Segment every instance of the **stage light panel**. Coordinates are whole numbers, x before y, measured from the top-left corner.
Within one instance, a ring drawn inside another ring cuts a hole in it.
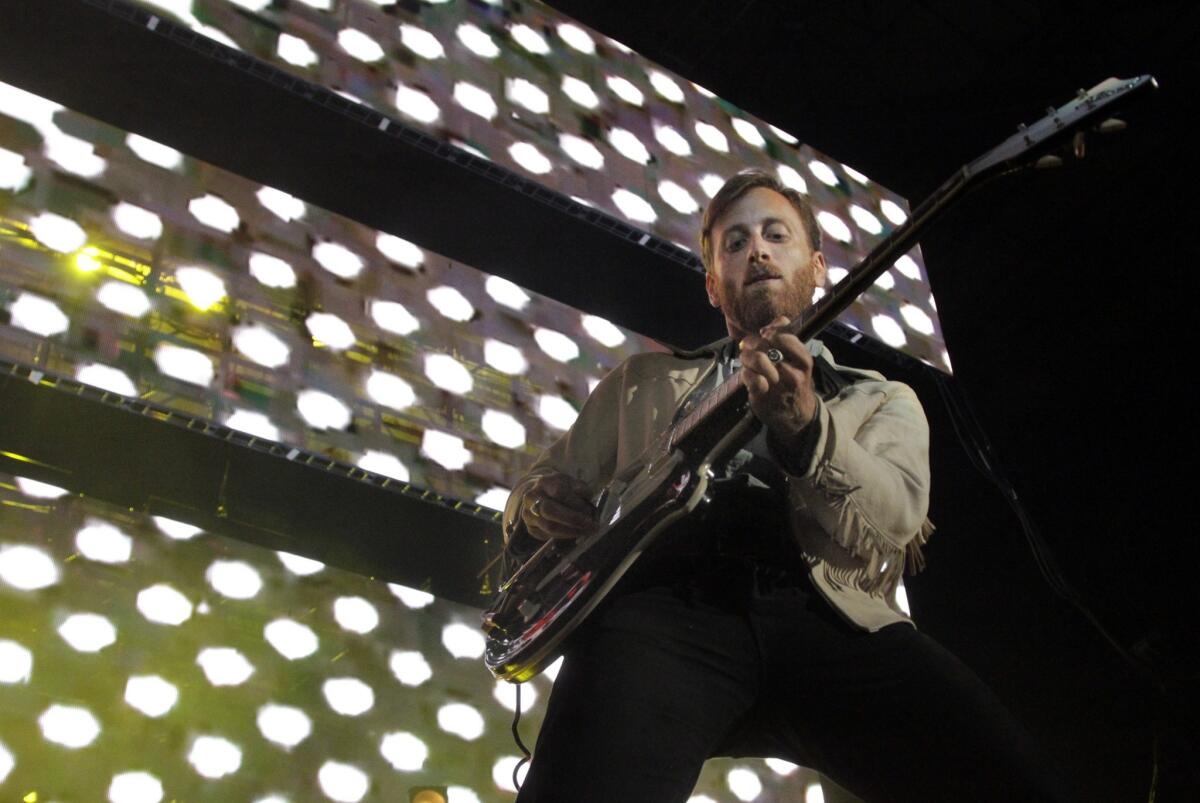
[[[373,690],[359,679],[351,677],[339,677],[326,680],[322,687],[323,694],[330,708],[340,715],[351,717],[359,716],[370,710],[375,704],[375,695]]]
[[[394,650],[391,654],[389,660],[389,667],[392,673],[399,682],[407,686],[414,687],[419,686],[429,680],[433,674],[432,669],[422,654],[417,651],[408,651]]]
[[[651,69],[647,72],[650,84],[659,95],[671,103],[682,104],[685,98],[682,88],[671,78],[660,70]]]
[[[792,774],[799,768],[797,764],[782,759],[774,758],[768,758],[763,761],[776,775],[783,776],[787,776]]]
[[[915,261],[908,255],[903,255],[896,260],[894,268],[907,278],[913,281],[921,281],[921,272]],[[930,301],[931,307],[936,308],[934,299],[930,295]]]
[[[320,344],[337,351],[348,349],[355,345],[356,339],[354,333],[348,324],[337,316],[330,313],[312,313],[305,321],[305,325],[312,337],[315,344]]]
[[[444,48],[436,36],[424,29],[407,23],[399,26],[401,44],[417,55],[425,59],[430,60],[442,58],[445,54]]]
[[[319,639],[312,629],[303,624],[290,619],[281,618],[268,623],[264,628],[264,638],[285,658],[289,660],[297,660],[310,656],[318,649]]]
[[[0,742],[0,782],[5,781],[16,764],[15,759],[3,742]]]
[[[516,711],[516,684],[505,681],[495,681],[493,698],[509,711]],[[522,688],[521,706],[523,711],[527,711],[536,704],[538,697],[536,687],[530,683],[525,683]]]
[[[886,291],[891,290],[895,287],[895,278],[889,271],[885,271],[876,278],[873,284],[877,287]]]
[[[827,271],[827,280],[830,285],[835,285],[844,279],[848,275],[848,271],[844,268],[837,266],[830,266]]]
[[[893,317],[886,315],[880,314],[872,317],[871,326],[876,336],[885,343],[895,348],[899,348],[905,344],[907,339],[903,330]]]
[[[418,329],[420,325],[418,320],[400,303],[390,301],[372,300],[370,304],[370,314],[375,323],[382,329],[402,336],[410,334]]]
[[[183,156],[178,150],[136,134],[131,133],[126,136],[125,142],[128,148],[141,159],[164,169],[175,170],[183,164]]]
[[[217,196],[210,194],[199,198],[192,199],[188,205],[189,211],[194,218],[205,225],[227,234],[235,230],[240,224],[240,216],[235,208],[225,200]]]
[[[556,361],[566,363],[576,359],[580,356],[580,349],[576,342],[561,332],[539,326],[534,333],[534,340],[541,350]]]
[[[407,607],[414,610],[424,608],[431,604],[434,600],[434,596],[427,592],[394,583],[388,583],[389,590]]]
[[[232,599],[242,600],[251,599],[262,590],[262,580],[258,572],[249,564],[243,561],[215,560],[208,568],[205,575],[210,586],[223,596]]]
[[[245,656],[233,648],[223,647],[212,647],[201,650],[195,661],[202,669],[209,682],[214,686],[236,686],[242,684],[254,674],[255,669]]]
[[[256,718],[256,724],[264,738],[289,750],[302,742],[310,736],[312,731],[312,720],[302,709],[291,706],[268,703],[259,708]]]
[[[10,307],[10,320],[13,325],[44,337],[52,336],[66,332],[70,324],[70,320],[58,306],[48,299],[29,293],[21,293]]]
[[[162,374],[202,387],[207,387],[211,385],[215,376],[215,369],[210,358],[203,352],[166,343],[160,343],[154,353],[154,360]]]
[[[376,402],[394,410],[403,410],[413,405],[416,400],[415,394],[410,384],[400,377],[383,371],[373,370],[366,384],[367,394]]]
[[[307,424],[315,429],[344,430],[350,425],[352,418],[352,410],[339,399],[322,391],[308,389],[297,394],[296,406],[300,415]]]
[[[814,782],[806,785],[804,792],[804,803],[825,803],[823,788],[819,782]]]
[[[90,745],[101,732],[101,726],[92,713],[83,707],[53,704],[37,720],[43,736],[46,740],[71,749],[78,749]]]
[[[296,283],[295,272],[287,262],[277,257],[261,252],[252,252],[248,260],[248,267],[251,274],[256,280],[268,287],[284,289],[294,287]]]
[[[604,156],[597,147],[589,140],[566,133],[559,133],[559,143],[565,154],[577,163],[585,167],[595,170],[603,169],[604,163]]]
[[[58,499],[69,494],[69,490],[54,485],[23,477],[15,477],[17,486],[23,494],[34,498],[51,500]]]
[[[472,390],[474,382],[470,373],[462,364],[449,355],[441,354],[428,354],[425,359],[425,375],[438,388],[457,395],[465,395]]]
[[[29,228],[38,241],[48,248],[63,253],[70,253],[82,247],[87,242],[87,235],[84,229],[72,219],[50,212],[43,212],[30,220]]]
[[[779,179],[784,185],[801,193],[807,194],[808,190],[807,183],[797,170],[790,166],[781,164],[777,166],[776,171]]]
[[[643,143],[631,132],[623,128],[615,127],[609,130],[607,137],[611,145],[623,156],[639,164],[646,164],[651,160],[651,155]]]
[[[508,152],[514,162],[526,170],[536,175],[543,175],[549,173],[553,168],[553,164],[534,144],[527,142],[516,142],[508,148]]]
[[[894,225],[901,225],[907,221],[907,215],[900,206],[890,199],[885,198],[880,201],[880,209],[884,216]]]
[[[718,175],[710,173],[704,175],[699,179],[699,183],[704,192],[709,198],[713,198],[724,184],[725,179]]]
[[[412,733],[404,732],[386,733],[380,743],[380,753],[389,764],[398,771],[412,772],[422,769],[429,753],[427,746],[423,741]]]
[[[469,321],[475,315],[476,311],[474,307],[458,289],[450,286],[438,286],[427,291],[426,297],[430,304],[440,313],[451,320],[461,322]]]
[[[484,721],[482,715],[473,707],[464,703],[450,703],[439,708],[437,715],[438,723],[442,730],[468,741],[477,740],[484,732]]]
[[[500,55],[500,49],[488,34],[472,23],[462,23],[457,28],[455,33],[460,43],[476,56],[487,59],[493,59]]]
[[[346,52],[355,58],[367,63],[376,62],[384,58],[385,53],[380,44],[363,32],[352,28],[340,30],[337,37],[339,46]]]
[[[428,429],[423,433],[420,453],[447,470],[454,471],[462,470],[472,459],[472,454],[465,446],[463,440],[455,435]]]
[[[482,429],[489,439],[498,445],[513,449],[523,446],[526,441],[526,430],[513,416],[503,412],[489,409],[484,412],[481,421]]]
[[[52,128],[42,132],[45,137],[45,156],[66,171],[85,178],[97,178],[107,169],[107,162],[95,154],[90,143],[72,136],[64,134]]]
[[[580,26],[567,22],[562,22],[556,28],[556,33],[569,47],[586,55],[595,55],[595,43],[592,37]]]
[[[0,147],[0,188],[12,192],[19,192],[27,186],[32,176],[32,170],[25,164],[24,159],[21,155]]]
[[[642,92],[631,82],[623,77],[610,75],[606,77],[606,85],[619,99],[628,104],[637,107],[643,106],[645,98]]]
[[[238,327],[234,330],[233,343],[237,350],[254,362],[267,368],[275,368],[285,365],[289,360],[290,349],[286,343],[265,326],[259,325]]]
[[[456,103],[467,110],[489,121],[496,116],[498,109],[495,101],[488,92],[473,84],[463,81],[459,81],[454,85],[453,97]]]
[[[136,675],[129,678],[125,686],[124,699],[127,704],[149,717],[158,718],[169,712],[178,702],[179,692],[177,687],[158,675]]]
[[[312,247],[312,257],[323,268],[335,276],[342,279],[353,279],[361,273],[365,266],[363,258],[345,246],[335,242],[321,242]]]
[[[179,268],[175,273],[175,278],[181,288],[188,299],[198,310],[207,311],[216,305],[226,297],[226,287],[222,279],[211,271],[199,267],[189,266]]]
[[[558,396],[546,394],[540,397],[538,401],[538,414],[540,418],[556,430],[565,431],[573,424],[578,415],[577,411],[565,400]]]
[[[768,125],[769,129],[782,141],[788,145],[799,145],[799,140],[787,132],[773,125]]]
[[[596,341],[609,348],[615,348],[626,341],[626,334],[609,321],[598,316],[585,314],[581,319],[584,330]]]
[[[254,12],[262,11],[272,4],[273,0],[230,0],[233,4]]]
[[[852,219],[861,229],[872,235],[878,235],[882,233],[883,229],[882,224],[874,214],[856,204],[849,205],[849,212]]]
[[[136,607],[149,621],[170,626],[179,626],[191,618],[193,611],[193,606],[186,596],[167,583],[158,583],[140,591],[136,599]]]
[[[550,110],[549,96],[537,85],[523,78],[505,78],[505,95],[510,101],[519,105],[536,114],[547,114]]]
[[[484,342],[484,354],[485,362],[490,366],[503,373],[511,375],[522,375],[528,370],[529,365],[521,350],[514,346],[489,338]]]
[[[933,334],[934,329],[932,320],[928,314],[915,305],[910,304],[906,304],[900,307],[900,313],[906,325],[913,330],[928,335]]]
[[[155,526],[165,535],[174,540],[186,541],[191,539],[202,532],[201,528],[162,516],[153,516],[152,520]]]
[[[825,211],[821,211],[816,214],[818,224],[825,233],[834,239],[843,243],[847,243],[851,242],[853,235],[846,223],[839,217],[833,213]]]
[[[397,236],[384,233],[380,233],[376,239],[376,247],[388,259],[405,267],[415,270],[423,264],[425,259],[424,252],[415,244]]]
[[[726,782],[730,790],[739,800],[749,802],[757,799],[761,794],[763,789],[761,781],[754,771],[744,767],[736,767],[728,771],[726,778]]]
[[[357,462],[358,466],[365,470],[405,482],[410,481],[410,470],[394,455],[374,450],[368,450]]]
[[[91,520],[77,533],[75,542],[80,554],[89,559],[104,563],[116,564],[129,561],[132,551],[132,539],[112,524],[98,520]]]
[[[475,502],[480,505],[490,508],[497,511],[503,511],[511,494],[510,489],[499,487],[494,487],[475,498]]]
[[[549,45],[541,34],[526,24],[518,23],[510,26],[509,31],[510,35],[516,43],[529,52],[536,55],[548,55],[551,51]]]
[[[731,124],[734,130],[742,140],[756,148],[762,148],[766,146],[766,141],[757,127],[745,119],[739,118],[731,118]]]
[[[672,154],[679,156],[689,156],[692,152],[690,144],[684,136],[674,128],[668,125],[656,125],[654,127],[655,139]]]
[[[701,207],[687,190],[675,182],[668,180],[663,180],[658,183],[658,192],[661,198],[670,206],[682,214],[693,214],[699,211]]]
[[[448,799],[448,803],[483,803],[477,794],[470,788],[458,786],[449,786],[447,789]]]
[[[44,550],[28,545],[8,545],[0,544],[0,580],[14,588],[26,591],[38,590],[57,583],[60,577],[59,567]]]
[[[106,617],[91,613],[79,613],[68,616],[58,628],[59,635],[74,649],[80,652],[95,653],[116,642],[117,638],[117,629]]]
[[[728,153],[729,149],[728,140],[724,133],[718,128],[712,124],[701,121],[697,121],[694,126],[694,131],[703,143],[713,150],[722,153]]]
[[[160,803],[163,798],[163,789],[161,781],[152,774],[142,771],[134,771],[114,774],[107,791],[107,798],[110,803]]]
[[[242,750],[234,743],[220,736],[203,735],[195,737],[186,759],[198,774],[212,780],[220,779],[235,772],[240,768],[242,760]]]
[[[513,784],[513,774],[519,763],[521,768],[517,772],[517,781],[523,785],[529,766],[529,762],[521,763],[521,759],[516,756],[504,756],[494,763],[492,769],[492,780],[497,787],[505,792],[516,793],[518,789]]]
[[[586,109],[596,109],[600,104],[600,100],[591,86],[582,80],[570,75],[563,75],[561,82],[561,89],[574,103]]]
[[[837,175],[829,165],[819,160],[813,159],[808,162],[808,167],[810,171],[821,183],[831,187],[836,187],[839,183]]]
[[[403,114],[415,120],[426,124],[435,122],[440,116],[440,109],[428,94],[418,89],[401,84],[397,89],[394,101],[396,108]]]
[[[325,563],[306,557],[282,551],[277,551],[276,555],[280,562],[293,574],[299,576],[308,576],[319,572],[325,568]]]
[[[483,654],[486,646],[483,635],[477,626],[454,622],[445,626],[442,630],[442,642],[447,651],[456,658],[479,659]]]
[[[640,196],[623,188],[614,191],[611,199],[623,216],[632,221],[642,223],[652,223],[659,218],[652,205]]]
[[[120,281],[107,281],[97,290],[96,298],[102,305],[111,310],[133,318],[140,318],[148,313],[152,307],[151,302],[144,292],[137,287]]]
[[[358,803],[366,794],[370,785],[370,777],[357,767],[350,764],[330,760],[323,763],[317,775],[319,784],[323,793],[337,803]]]
[[[306,210],[305,204],[299,199],[287,193],[277,189],[264,186],[255,194],[261,204],[286,223],[304,217]]]
[[[374,630],[379,624],[380,620],[379,613],[369,601],[359,596],[343,596],[335,600],[333,607],[334,617],[338,624],[345,630],[360,634],[365,634]]]
[[[305,68],[316,65],[319,61],[318,55],[306,41],[300,37],[285,33],[280,33],[278,40],[276,54],[286,63]]]

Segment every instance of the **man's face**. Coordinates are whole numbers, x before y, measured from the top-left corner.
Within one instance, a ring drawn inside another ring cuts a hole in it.
[[[730,333],[736,338],[755,333],[781,315],[793,318],[811,304],[814,288],[824,283],[826,270],[824,256],[812,249],[798,213],[787,198],[768,188],[756,187],[745,193],[718,218],[712,229],[713,256],[711,269],[706,276],[706,286],[710,302],[724,313]]]

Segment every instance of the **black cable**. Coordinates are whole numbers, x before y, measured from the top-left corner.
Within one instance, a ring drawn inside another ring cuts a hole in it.
[[[516,700],[514,717],[511,730],[516,743],[518,747],[522,752],[524,757],[515,765],[512,774],[513,784],[517,791],[520,792],[522,784],[518,780],[519,769],[531,760],[531,753],[523,742],[519,733],[518,726],[520,720],[521,710],[521,683],[516,683]]]

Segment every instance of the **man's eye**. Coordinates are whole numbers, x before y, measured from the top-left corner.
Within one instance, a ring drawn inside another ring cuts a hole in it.
[[[741,248],[745,242],[745,238],[739,238],[727,241],[726,250],[731,251],[735,251]]]

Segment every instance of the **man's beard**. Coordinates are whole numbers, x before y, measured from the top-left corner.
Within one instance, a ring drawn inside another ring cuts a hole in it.
[[[783,292],[763,292],[752,287],[743,287],[741,293],[736,296],[732,304],[732,310],[735,321],[748,333],[756,333],[780,316],[785,316],[790,320],[794,319],[811,304],[815,287],[815,281],[811,275],[803,271],[797,271],[793,276],[792,281],[783,288]],[[727,295],[722,306],[727,309],[729,300]]]

